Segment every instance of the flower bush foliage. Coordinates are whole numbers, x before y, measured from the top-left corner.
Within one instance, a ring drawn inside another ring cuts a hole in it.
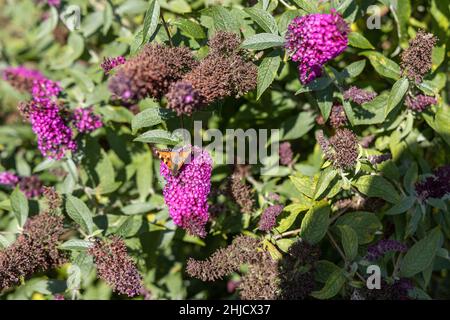
[[[450,8],[445,0],[246,0],[226,1],[155,0],[67,1],[0,1],[0,299],[380,299],[429,299],[450,298],[450,254],[450,129],[449,84]],[[267,146],[279,144],[278,168],[264,175],[261,162],[249,164],[250,154],[227,165],[216,160],[228,150],[206,148],[207,137],[203,146],[186,143],[183,148],[192,160],[174,169],[161,150],[181,144],[181,136],[173,131],[182,128],[200,136],[206,129],[217,129],[227,138],[227,129],[279,129],[279,138],[272,138]],[[366,285],[372,275],[367,270],[369,265],[379,265],[381,289],[371,290]],[[194,121],[201,121],[201,128],[194,126]]]

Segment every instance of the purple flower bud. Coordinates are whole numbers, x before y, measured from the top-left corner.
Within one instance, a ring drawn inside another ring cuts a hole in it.
[[[169,91],[166,96],[168,100],[168,104],[167,107],[175,111],[179,115],[185,114],[190,115],[195,111],[199,109],[203,106],[203,100],[201,96],[198,91],[193,88],[191,84],[181,81],[179,81],[170,87]]]
[[[344,92],[343,96],[345,100],[349,100],[359,105],[372,101],[377,95],[377,93],[361,89],[355,86],[352,86]]]
[[[406,252],[408,248],[407,246],[400,242],[395,240],[387,239],[383,239],[385,240],[381,240],[375,245],[369,246],[367,250],[367,254],[366,259],[370,261],[374,261],[385,255],[388,252]]]
[[[31,176],[23,177],[20,180],[19,185],[19,189],[25,194],[27,198],[39,197],[43,192],[43,184],[39,177],[35,175]]]
[[[430,106],[436,104],[437,102],[436,98],[432,97],[421,94],[413,97],[409,95],[408,95],[405,100],[405,105],[410,109],[417,112],[422,112]]]
[[[293,152],[291,146],[292,145],[288,142],[284,142],[280,144],[279,149],[280,163],[283,165],[288,166],[292,164],[293,162]]]
[[[284,207],[281,205],[273,205],[265,209],[261,216],[258,226],[259,230],[264,231],[269,231],[273,229],[275,227],[276,223],[276,219],[281,212],[282,212]]]
[[[376,155],[372,155],[368,157],[369,162],[373,165],[378,164],[379,164],[388,160],[392,159],[392,154],[390,153],[384,153],[386,154]]]
[[[347,117],[344,109],[342,105],[338,104],[334,104],[331,111],[330,118],[330,123],[333,128],[339,128],[347,125]]]
[[[450,165],[446,165],[438,168],[433,171],[433,176],[427,178],[420,182],[417,182],[415,186],[416,193],[418,198],[424,201],[429,198],[441,198],[450,193]]]
[[[120,56],[112,58],[109,57],[104,59],[103,63],[101,65],[102,69],[103,69],[105,74],[109,74],[110,71],[116,67],[125,63],[126,61],[126,60],[123,56]]]

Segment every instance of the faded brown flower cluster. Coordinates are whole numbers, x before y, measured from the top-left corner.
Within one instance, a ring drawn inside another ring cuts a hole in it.
[[[312,272],[320,254],[318,248],[300,240],[291,246],[287,254],[280,260],[274,260],[268,252],[264,250],[260,240],[246,236],[237,236],[229,246],[218,250],[210,256],[207,260],[201,261],[189,259],[186,270],[189,275],[204,281],[214,281],[232,273],[239,271],[242,265],[247,265],[248,269],[237,286],[241,299],[249,300],[270,299],[305,299],[314,287],[313,276]]]
[[[93,247],[89,248],[89,254],[93,256],[97,268],[98,276],[112,287],[114,291],[132,297],[141,294],[143,291],[142,279],[137,269],[135,264],[129,255],[128,255],[126,246],[123,240],[118,237],[111,237],[113,238],[103,240],[97,239]]]
[[[434,46],[436,45],[437,39],[433,34],[420,30],[419,30],[415,38],[409,42],[409,47],[401,55],[401,67],[404,74],[410,79],[418,83],[422,82],[424,76],[431,70],[432,64],[432,51]]]
[[[134,101],[143,99],[149,97],[159,99],[168,91],[170,84],[182,78],[183,75],[197,65],[197,63],[189,49],[185,47],[169,47],[161,44],[151,45],[150,44],[145,46],[139,54],[132,58],[126,61],[126,63],[119,67],[117,73],[110,79],[109,86],[110,90],[117,96],[123,100],[128,101]]]
[[[230,32],[219,31],[208,43],[210,50],[208,55],[190,72],[185,75],[179,82],[174,84],[170,89],[167,95],[168,99],[168,107],[180,114],[190,114],[195,111],[214,102],[230,96],[240,96],[256,87],[257,69],[253,63],[245,59],[243,51],[239,48],[240,42],[239,36]],[[180,87],[185,88],[185,90],[180,90]]]
[[[350,130],[345,128],[343,129],[337,129],[334,135],[329,139],[326,138],[321,130],[316,133],[316,138],[323,152],[326,159],[332,162],[334,168],[347,169],[351,168],[357,164],[356,163],[358,156],[358,141],[356,135]]]
[[[63,224],[63,216],[53,215],[45,212],[28,219],[24,226],[23,231],[12,245],[8,247],[0,253],[0,290],[11,287],[20,283],[22,278],[23,279],[38,271],[44,271],[59,266],[65,262],[67,257],[65,253],[58,250],[59,240],[64,231]]]

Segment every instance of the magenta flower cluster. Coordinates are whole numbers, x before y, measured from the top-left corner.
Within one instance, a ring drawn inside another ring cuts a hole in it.
[[[3,185],[9,187],[13,187],[17,185],[19,181],[19,177],[13,173],[9,172],[3,172],[1,173],[0,174],[0,185]]]
[[[73,122],[75,126],[80,133],[88,133],[93,131],[103,126],[101,119],[101,117],[93,113],[92,107],[87,108],[78,108],[74,111],[73,116]]]
[[[60,94],[62,90],[58,83],[48,79],[44,78],[42,79],[38,79],[34,80],[31,93],[34,101],[40,104],[46,105],[52,98],[56,97]]]
[[[45,78],[40,71],[27,68],[22,66],[17,66],[19,67],[7,67],[3,72],[3,79],[7,81],[14,77],[20,77],[28,79],[37,80],[41,80],[45,79]]]
[[[40,104],[35,102],[29,116],[33,131],[34,131],[38,139],[38,146],[42,154],[46,157],[54,159],[61,159],[67,150],[76,151],[77,145],[72,136],[72,131],[61,116],[56,101],[48,100],[44,103]]]
[[[286,35],[286,47],[290,53],[293,61],[298,62],[298,67],[301,83],[306,84],[318,77],[322,76],[322,66],[342,53],[347,48],[349,27],[343,18],[333,10],[330,14],[311,14],[294,18],[289,25]]]
[[[176,225],[188,231],[190,234],[204,237],[206,234],[205,226],[209,218],[207,197],[210,192],[211,185],[212,159],[207,151],[203,151],[200,147],[193,146],[191,159],[182,167],[177,175],[174,175],[167,165],[162,162],[160,169],[160,174],[165,178],[166,182],[163,192],[165,202],[169,209],[169,213]]]
[[[119,57],[110,58],[110,57],[104,59],[101,65],[102,69],[103,69],[105,74],[109,74],[110,71],[116,67],[125,63],[126,61],[125,57],[121,56],[117,56]]]

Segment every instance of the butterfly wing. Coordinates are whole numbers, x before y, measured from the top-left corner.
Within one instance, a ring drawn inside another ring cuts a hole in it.
[[[191,154],[191,148],[183,148],[185,149],[173,150],[162,150],[154,149],[155,153],[162,162],[164,162],[174,175],[177,175],[179,171],[189,158]]]

